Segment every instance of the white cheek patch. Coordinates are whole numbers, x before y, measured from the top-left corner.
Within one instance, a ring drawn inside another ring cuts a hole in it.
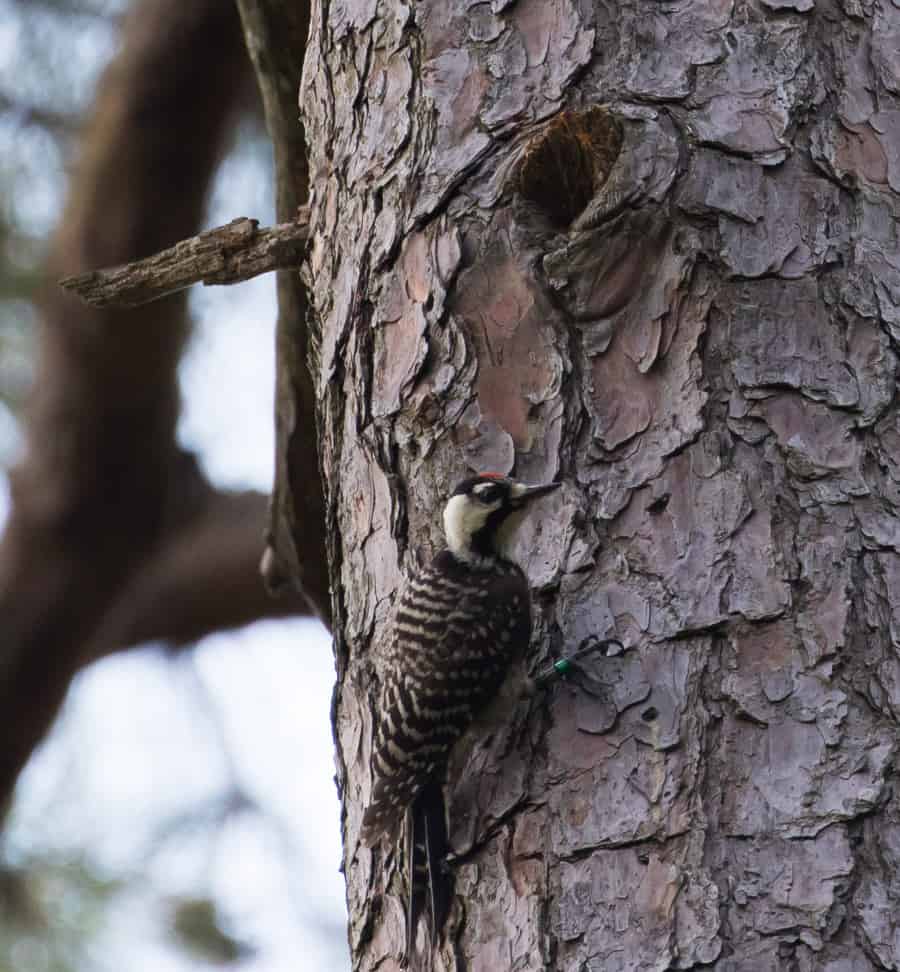
[[[500,506],[500,502],[490,505],[474,502],[463,494],[451,498],[445,508],[443,516],[445,534],[449,548],[459,556],[463,556],[470,550],[472,537],[483,527],[488,517]]]

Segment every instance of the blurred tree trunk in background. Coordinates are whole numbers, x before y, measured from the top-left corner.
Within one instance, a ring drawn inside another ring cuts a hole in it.
[[[397,856],[361,848],[357,835],[370,784],[372,665],[403,562],[440,544],[439,509],[453,483],[471,470],[513,471],[532,482],[565,481],[519,548],[537,600],[533,665],[615,636],[625,649],[614,657],[585,654],[584,673],[536,698],[451,772],[450,814],[458,893],[435,968],[480,970],[779,969],[851,971],[900,967],[900,810],[893,773],[900,708],[900,529],[900,425],[894,393],[900,306],[900,7],[883,0],[591,4],[582,0],[363,2],[315,0],[301,97],[309,147],[313,237],[306,271],[315,315],[312,355],[326,501],[339,681],[335,709],[352,950],[357,969],[398,969],[405,923]]]
[[[184,293],[136,310],[96,310],[61,292],[57,278],[146,256],[196,232],[204,215],[206,191],[240,106],[247,107],[252,82],[237,10],[219,0],[140,0],[131,7],[123,25],[121,49],[100,82],[92,115],[85,129],[65,211],[53,245],[40,312],[37,375],[25,418],[26,455],[11,475],[12,512],[0,544],[0,710],[4,715],[0,753],[0,806],[5,802],[30,754],[50,726],[73,676],[83,665],[104,654],[150,640],[186,645],[208,632],[271,616],[309,610],[297,596],[276,602],[267,596],[258,573],[267,502],[262,494],[217,492],[175,440],[178,398],[176,369],[188,328]]]

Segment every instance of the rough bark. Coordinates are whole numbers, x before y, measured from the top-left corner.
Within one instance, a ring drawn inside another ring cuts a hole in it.
[[[151,638],[181,644],[209,631],[304,609],[298,597],[272,603],[257,575],[267,501],[260,494],[226,494],[215,491],[173,439],[177,407],[176,366],[187,329],[184,298],[176,296],[135,312],[90,309],[55,287],[59,277],[145,256],[195,232],[202,218],[205,192],[239,101],[251,84],[237,13],[219,0],[142,0],[126,18],[121,51],[102,79],[47,272],[49,282],[41,303],[37,377],[25,419],[27,454],[11,476],[12,510],[0,547],[0,705],[3,716],[3,745],[0,749],[0,805],[8,796],[23,765],[48,728],[74,674],[89,660]]]
[[[613,635],[625,645],[619,656],[589,660],[584,678],[560,684],[480,742],[450,775],[450,812],[459,894],[434,968],[480,970],[823,969],[900,969],[900,806],[892,773],[900,712],[900,464],[900,415],[894,393],[900,320],[900,7],[885,0],[751,3],[422,0],[417,3],[315,2],[302,99],[312,169],[310,286],[315,302],[314,360],[329,521],[339,682],[335,712],[353,967],[399,969],[404,929],[397,856],[363,849],[357,835],[370,786],[371,670],[403,561],[439,544],[438,512],[449,487],[470,469],[512,470],[532,481],[565,480],[519,549],[536,594],[533,664]]]

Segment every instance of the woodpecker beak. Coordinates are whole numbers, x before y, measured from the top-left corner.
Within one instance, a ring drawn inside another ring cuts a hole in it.
[[[556,490],[563,484],[559,483],[554,483],[542,485],[530,485],[517,483],[511,490],[513,503],[518,508],[523,506],[532,500]]]

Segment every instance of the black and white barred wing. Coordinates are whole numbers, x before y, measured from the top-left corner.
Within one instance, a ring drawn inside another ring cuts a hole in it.
[[[513,658],[527,646],[530,633],[528,588],[520,569],[512,567],[479,575],[467,570],[453,571],[452,565],[437,559],[431,566],[410,576],[398,600],[382,671],[381,695],[372,758],[374,791],[363,821],[363,840],[371,845],[384,833],[393,834],[421,787],[444,772],[451,749],[478,713],[497,692]]]

